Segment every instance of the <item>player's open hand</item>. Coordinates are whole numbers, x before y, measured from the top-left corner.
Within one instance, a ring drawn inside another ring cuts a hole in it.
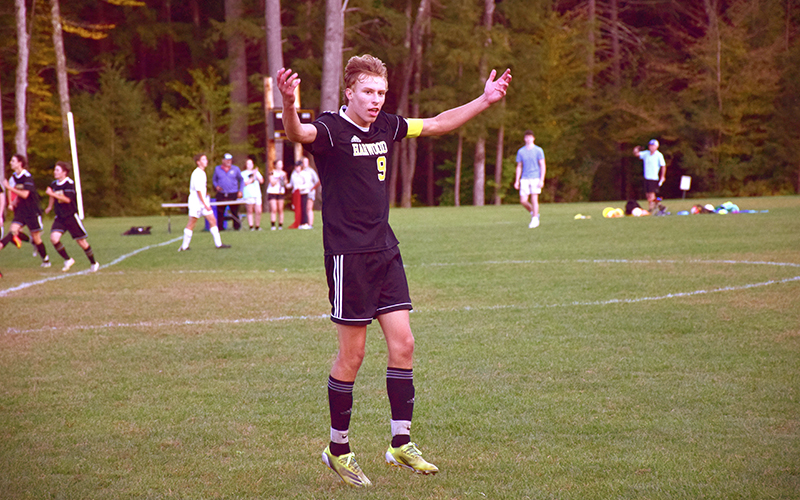
[[[510,69],[506,69],[504,73],[496,80],[495,79],[497,73],[496,70],[492,70],[485,84],[484,93],[489,103],[494,103],[505,97],[508,87],[512,78]]]
[[[277,85],[283,99],[284,105],[290,105],[295,103],[295,88],[299,85],[301,80],[296,73],[293,73],[291,69],[281,68],[277,74]]]

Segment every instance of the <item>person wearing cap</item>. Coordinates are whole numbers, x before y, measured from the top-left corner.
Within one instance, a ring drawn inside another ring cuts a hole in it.
[[[216,192],[216,202],[237,201],[243,197],[244,181],[240,168],[232,163],[233,156],[229,153],[225,153],[221,165],[217,165],[212,178],[212,182]],[[241,222],[238,215],[240,205],[234,204],[229,206],[235,230],[240,230],[241,226]],[[220,229],[223,229],[223,224],[226,205],[221,205],[217,210]]]
[[[656,197],[659,188],[663,183],[665,179],[666,169],[666,163],[664,157],[660,151],[658,151],[659,143],[656,139],[649,140],[648,151],[641,151],[640,147],[636,146],[633,151],[633,155],[643,160],[644,188],[649,207],[650,213],[657,207],[658,203]]]

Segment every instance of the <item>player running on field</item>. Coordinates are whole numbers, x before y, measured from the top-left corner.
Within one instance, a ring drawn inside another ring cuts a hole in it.
[[[90,263],[90,271],[95,272],[101,267],[94,257],[93,251],[87,240],[87,234],[78,213],[76,188],[73,180],[68,177],[71,168],[64,162],[60,161],[55,164],[54,175],[55,179],[46,190],[46,194],[50,197],[45,213],[49,213],[54,207],[56,216],[51,228],[50,239],[55,249],[64,260],[62,271],[66,272],[76,263],[68,254],[60,239],[66,230],[83,250]]]
[[[337,113],[324,113],[312,124],[302,124],[297,113],[294,91],[300,82],[297,74],[282,68],[277,75],[277,84],[283,98],[283,122],[290,141],[303,144],[314,155],[322,186],[323,241],[332,321],[336,324],[339,349],[328,378],[328,395],[331,424],[329,445],[322,454],[323,461],[350,486],[367,486],[371,483],[356,462],[349,444],[349,429],[355,379],[364,357],[367,325],[377,318],[384,333],[388,350],[386,382],[391,411],[391,443],[384,455],[387,463],[425,474],[435,474],[439,468],[424,459],[410,437],[415,391],[413,379],[414,338],[409,324],[410,296],[397,240],[388,223],[387,171],[395,143],[407,137],[436,136],[453,131],[504,97],[511,78],[510,69],[495,80],[496,72],[492,70],[481,96],[466,104],[426,119],[408,119],[382,111],[388,86],[386,67],[378,58],[365,56],[350,58],[344,72],[345,104]]]
[[[205,169],[209,163],[206,154],[197,154],[194,158],[196,167],[191,176],[190,183],[190,192],[188,200],[188,206],[189,220],[184,230],[183,241],[178,250],[179,252],[190,250],[190,244],[193,234],[193,230],[198,219],[204,217],[209,223],[210,229],[215,245],[217,249],[225,249],[231,247],[222,243],[216,220],[208,200],[207,191],[207,176]]]
[[[33,177],[27,169],[27,160],[25,156],[16,154],[11,157],[10,165],[13,171],[12,178],[13,184],[6,179],[3,184],[7,191],[17,197],[13,202],[14,216],[10,229],[10,234],[5,236],[0,242],[0,249],[4,248],[9,243],[13,241],[18,248],[21,246],[21,240],[28,240],[20,230],[27,225],[31,233],[31,237],[39,255],[42,259],[42,267],[50,267],[51,264],[41,237],[43,227],[38,195]]]

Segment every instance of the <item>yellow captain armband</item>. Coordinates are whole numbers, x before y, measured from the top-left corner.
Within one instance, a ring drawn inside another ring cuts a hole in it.
[[[415,137],[419,137],[422,131],[423,127],[423,119],[413,119],[407,118],[408,128],[407,137],[411,138]]]

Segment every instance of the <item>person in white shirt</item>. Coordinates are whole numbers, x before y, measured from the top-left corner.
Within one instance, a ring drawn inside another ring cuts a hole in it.
[[[243,197],[246,205],[248,225],[251,231],[257,230],[261,230],[260,225],[262,210],[262,200],[261,185],[264,184],[264,178],[255,166],[253,160],[248,158],[246,162],[246,169],[241,172],[244,180]]]
[[[301,160],[303,164],[302,174],[307,177],[307,182],[311,187],[308,194],[307,205],[307,215],[308,225],[310,229],[313,228],[314,222],[314,206],[317,192],[320,186],[320,180],[316,171],[310,167],[308,157],[303,156]]]
[[[634,156],[640,158],[643,162],[644,188],[649,207],[650,213],[657,207],[658,203],[656,198],[660,187],[665,182],[666,164],[664,157],[660,151],[658,151],[659,143],[656,139],[649,140],[648,151],[641,151],[640,147],[636,146],[633,151]]]
[[[277,230],[283,230],[284,214],[285,190],[287,182],[287,175],[283,168],[283,160],[276,160],[272,171],[269,176],[269,183],[267,187],[267,193],[270,210],[271,230],[276,230],[276,218],[279,225]]]
[[[179,252],[189,250],[194,228],[197,220],[203,217],[208,221],[213,239],[217,249],[221,249],[230,248],[230,246],[222,243],[216,220],[209,202],[207,191],[207,176],[205,169],[209,163],[206,154],[201,153],[194,156],[196,167],[192,174],[190,182],[190,192],[188,202],[188,206],[189,220],[184,230],[183,241],[178,250]]]
[[[311,229],[309,223],[307,206],[308,195],[312,188],[311,179],[303,170],[303,159],[295,161],[295,168],[291,175],[290,182],[293,192],[298,191],[300,195],[301,218],[299,229]]]

